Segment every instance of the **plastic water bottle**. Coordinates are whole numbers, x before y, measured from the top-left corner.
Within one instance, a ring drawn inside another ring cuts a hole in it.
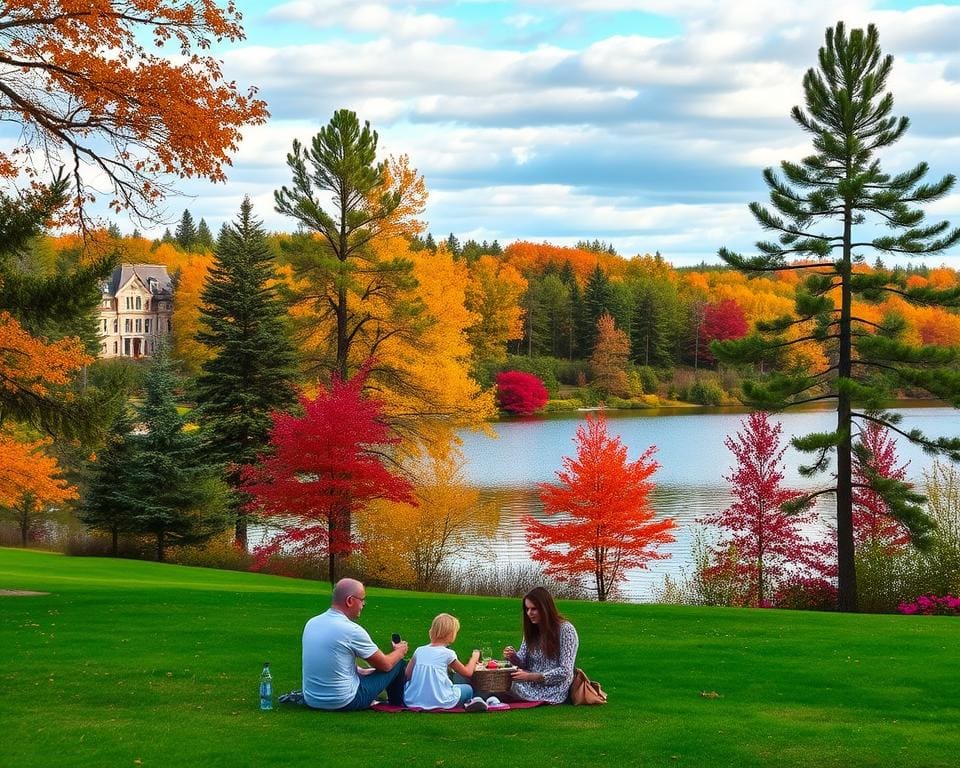
[[[261,673],[259,689],[260,705],[260,710],[272,710],[272,676],[270,671],[269,662],[265,662]]]

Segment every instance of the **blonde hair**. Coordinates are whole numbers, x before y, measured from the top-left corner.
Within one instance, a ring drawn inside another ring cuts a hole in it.
[[[453,642],[460,627],[460,621],[455,617],[446,613],[441,613],[434,618],[429,631],[429,637],[432,642]]]

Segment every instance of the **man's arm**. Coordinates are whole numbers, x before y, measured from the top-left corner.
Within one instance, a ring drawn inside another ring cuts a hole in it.
[[[365,659],[370,666],[379,671],[386,672],[391,670],[406,654],[408,649],[408,645],[406,641],[401,642],[393,645],[393,651],[386,655],[382,651],[378,650],[370,656]]]

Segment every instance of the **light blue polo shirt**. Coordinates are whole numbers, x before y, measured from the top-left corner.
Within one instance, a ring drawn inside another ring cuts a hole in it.
[[[335,608],[331,608],[325,612],[310,619],[305,626],[302,638],[302,688],[305,703],[310,707],[329,710],[339,709],[351,703],[356,696],[359,686],[359,678],[356,667],[357,658],[367,659],[379,650],[366,631]]]

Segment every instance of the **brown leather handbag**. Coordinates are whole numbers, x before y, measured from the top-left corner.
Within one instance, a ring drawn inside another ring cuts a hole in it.
[[[607,703],[607,695],[602,689],[600,683],[589,679],[582,669],[576,667],[571,687],[569,698],[570,702],[575,705],[588,705],[603,704]]]

